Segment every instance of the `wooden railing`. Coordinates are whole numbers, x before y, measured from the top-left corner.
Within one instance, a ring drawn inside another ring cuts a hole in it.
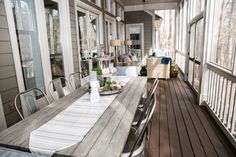
[[[236,76],[234,76],[229,72],[219,67],[217,67],[212,64],[207,64],[207,66],[209,70],[207,98],[206,102],[208,106],[227,131],[232,137],[236,142]]]

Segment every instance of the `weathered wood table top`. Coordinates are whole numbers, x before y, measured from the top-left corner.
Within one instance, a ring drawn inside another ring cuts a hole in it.
[[[127,84],[122,92],[116,97],[112,103],[106,110],[96,123],[81,142],[73,146],[63,150],[57,152],[52,156],[63,156],[96,157],[119,157],[124,147],[131,127],[132,121],[141,97],[143,93],[146,89],[146,85],[147,81],[146,77],[135,77],[130,80]],[[29,143],[30,133],[38,128],[50,120],[77,100],[86,93],[89,91],[86,87],[83,87],[58,100],[44,108],[32,115],[19,122],[13,126],[7,129],[0,133],[0,146],[6,147],[23,151],[29,151]]]

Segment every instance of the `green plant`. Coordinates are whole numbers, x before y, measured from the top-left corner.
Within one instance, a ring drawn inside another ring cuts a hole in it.
[[[102,75],[102,69],[99,67],[95,67],[97,68],[93,68],[92,71],[96,71],[97,73],[97,75]]]

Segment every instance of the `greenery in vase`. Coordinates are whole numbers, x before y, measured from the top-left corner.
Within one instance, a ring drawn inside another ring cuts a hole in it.
[[[92,71],[96,71],[97,73],[97,75],[102,75],[102,69],[100,67],[96,67],[95,69],[94,67]]]

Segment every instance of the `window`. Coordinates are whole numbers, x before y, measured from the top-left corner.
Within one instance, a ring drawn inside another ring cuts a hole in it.
[[[58,3],[48,0],[44,0],[45,9],[45,13],[47,30],[48,41],[50,57],[51,69],[52,75],[52,79],[54,79],[60,77],[65,77],[64,70],[62,50],[61,43],[60,21],[59,11],[58,7]]]
[[[177,10],[176,13],[176,40],[175,41],[176,49],[179,50],[179,10]]]
[[[115,6],[115,1],[113,0],[104,0],[104,6],[105,10],[109,12],[114,15],[115,15],[116,10],[114,9],[116,9]]]
[[[98,52],[99,38],[99,34],[98,19],[98,15],[90,13],[89,16],[88,28],[89,30],[87,33],[87,34],[89,38],[89,49],[92,56],[96,53]]]
[[[174,43],[175,25],[175,10],[160,10],[155,12],[158,16],[162,17],[163,20],[160,28],[157,29],[156,34],[156,39],[157,51],[169,56],[172,56],[173,58],[174,52]]]
[[[182,35],[183,33],[182,38],[182,47],[181,51],[185,56],[186,54],[186,46],[187,42],[186,37],[188,32],[187,29],[187,2],[183,2],[183,7],[182,5],[183,13],[182,25],[183,23],[182,28],[183,26],[182,31]]]
[[[205,9],[205,0],[190,0],[189,3],[189,8],[190,14],[189,12],[190,19],[192,19],[199,14]]]
[[[106,39],[107,45],[106,43],[107,47],[107,52],[112,53],[114,54],[115,50],[114,51],[114,47],[111,46],[110,43],[111,40],[116,38],[116,22],[117,21],[106,18]]]
[[[120,22],[118,22],[118,35],[117,35],[119,40],[124,41],[125,39],[125,27],[124,23]],[[118,48],[118,52],[121,52],[121,55],[123,53],[124,55],[125,51],[125,45],[123,44],[119,47]]]
[[[95,5],[101,6],[101,0],[87,0],[90,1],[92,3],[97,4]]]
[[[180,17],[179,21],[180,19],[179,23],[180,21],[179,26],[179,50],[182,51],[182,46],[183,32],[183,8],[182,4],[184,3],[181,3],[180,8]]]
[[[42,66],[41,53],[39,45],[38,31],[36,17],[35,9],[35,5],[34,1],[30,0],[12,0],[13,6],[13,12],[15,23],[19,48],[21,63],[25,88],[28,89],[36,87],[45,90],[44,81],[43,71]]]
[[[96,14],[90,11],[80,8],[78,12],[77,10],[78,21],[78,25],[79,43],[79,48],[81,60],[81,70],[86,76],[89,75],[89,70],[90,72],[91,68],[89,61],[90,60],[95,57],[98,53],[100,41],[99,20],[99,16]]]
[[[217,2],[215,2],[214,12],[213,13],[214,17],[213,26],[213,39],[211,47],[211,59],[210,57],[211,62],[215,63],[227,69],[232,70],[234,62],[235,50],[235,44],[236,36],[235,38],[236,28],[236,1],[232,0],[220,0],[221,3]]]
[[[120,17],[122,21],[123,19],[124,21],[124,9],[119,5],[117,5],[117,17]]]

